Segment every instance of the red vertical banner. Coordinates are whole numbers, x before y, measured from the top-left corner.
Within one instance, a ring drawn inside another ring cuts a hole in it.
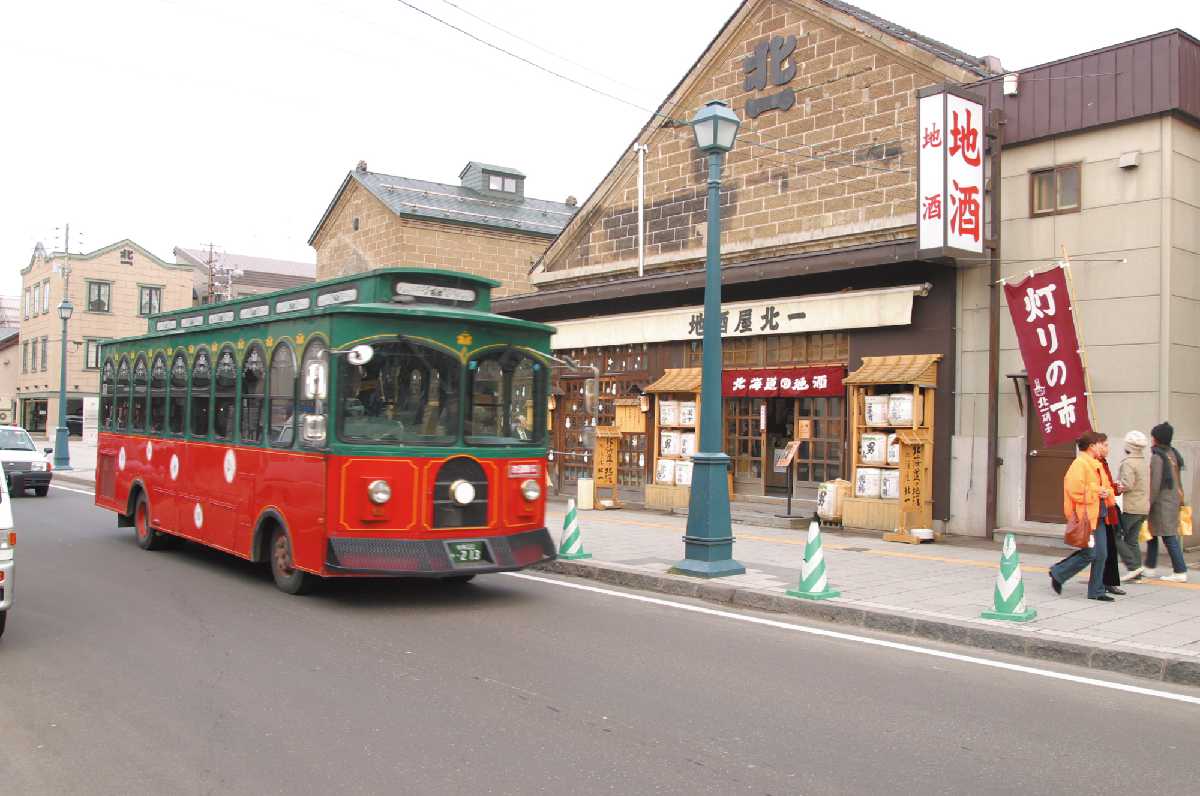
[[[1030,411],[1037,416],[1046,447],[1073,440],[1091,427],[1085,374],[1066,275],[1060,266],[1032,275],[1017,284],[1005,284],[1004,289],[1031,392]]]

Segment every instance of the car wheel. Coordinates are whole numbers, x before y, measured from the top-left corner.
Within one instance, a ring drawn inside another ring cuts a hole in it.
[[[273,578],[278,588],[288,594],[297,595],[308,593],[316,584],[316,576],[295,568],[290,539],[284,528],[276,527],[272,536],[270,562]]]
[[[137,543],[144,550],[157,550],[165,546],[165,538],[163,534],[151,527],[149,517],[149,505],[145,493],[141,493],[138,498],[134,511],[134,524]]]
[[[2,636],[4,632],[6,621],[7,611],[2,611],[0,614],[0,636]]]
[[[49,485],[42,485],[34,488],[35,494],[39,497],[44,497],[48,495]]]

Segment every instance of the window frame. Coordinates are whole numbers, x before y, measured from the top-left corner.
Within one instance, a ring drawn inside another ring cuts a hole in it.
[[[28,320],[31,316],[30,312],[31,304],[31,298],[32,290],[31,286],[26,286],[24,289],[23,320]]]
[[[43,282],[42,295],[42,310],[43,314],[48,314],[50,311],[50,279],[46,278]]]
[[[28,374],[29,351],[30,345],[30,340],[24,340],[22,343],[22,359],[21,374]]]
[[[312,450],[319,450],[328,447],[329,440],[330,386],[332,363],[332,358],[329,353],[330,347],[323,337],[315,336],[309,339],[300,358],[298,371],[295,380],[297,384],[297,398],[295,414],[297,422],[296,433],[300,447]],[[325,397],[310,399],[304,397],[305,383],[309,362],[322,361],[325,368]],[[300,422],[301,416],[317,415],[324,418],[325,434],[320,443],[307,441],[303,435],[303,428]],[[313,405],[313,412],[303,411],[305,403],[311,401]]]
[[[41,287],[42,283],[39,281],[32,284],[31,317],[38,317],[41,313]]]
[[[115,403],[116,369],[116,360],[110,355],[103,359],[101,364],[100,387],[100,408],[99,427],[111,430],[115,416],[114,407]],[[108,405],[104,404],[107,399]]]
[[[195,346],[188,371],[187,404],[188,408],[185,435],[187,439],[211,440],[212,436],[212,413],[213,391],[215,384],[212,355],[206,345]],[[207,396],[198,396],[194,381],[196,373],[196,368],[203,356],[207,360],[209,370]],[[203,435],[194,431],[195,416],[194,407],[197,398],[207,399],[208,410],[206,414],[205,429]]]
[[[266,443],[265,425],[266,417],[265,409],[268,396],[267,386],[270,364],[266,357],[265,346],[257,341],[249,345],[239,364],[239,375],[237,393],[237,421],[236,438],[240,444],[262,446]],[[257,438],[249,439],[244,433],[245,429],[244,420],[246,413],[245,400],[256,399],[261,402],[258,408]],[[257,351],[262,365],[262,370],[259,380],[258,392],[246,393],[246,378],[247,366],[251,359],[252,353]]]
[[[167,358],[164,352],[158,351],[150,361],[150,367],[148,385],[147,428],[148,433],[163,435],[169,433],[168,417],[170,376],[170,371]],[[160,360],[163,364],[164,378],[161,388],[156,389],[154,379],[155,366]],[[155,400],[161,400],[163,406],[161,427],[154,427],[154,404]]]
[[[299,364],[293,344],[285,340],[279,340],[273,348],[267,367],[265,436],[268,447],[278,449],[291,449],[297,446],[297,416],[299,377]],[[292,435],[288,444],[275,442],[271,421],[275,400],[291,400],[291,421]],[[289,399],[283,395],[275,396],[274,391],[274,366],[275,358],[284,348],[290,353],[292,364],[292,386]]]
[[[144,353],[140,353],[134,358],[131,370],[131,396],[129,420],[129,427],[131,431],[143,433],[147,430],[149,415],[149,400],[150,362]],[[139,364],[145,369],[145,382],[139,387],[137,374]],[[138,401],[142,401],[141,425],[136,424]]]
[[[189,409],[190,365],[186,351],[183,347],[179,347],[171,354],[167,382],[167,407],[166,434],[175,437],[185,437],[189,427]],[[173,429],[173,422],[176,414],[173,410],[175,400],[180,399],[176,394],[176,388],[173,382],[174,366],[179,359],[183,360],[184,374],[182,389],[182,411],[178,414],[183,415],[178,430]]]
[[[147,317],[162,312],[162,301],[164,289],[163,285],[146,284],[138,283],[138,317]],[[148,311],[143,311],[144,301],[144,296],[148,295],[156,291],[158,297],[157,308],[153,308]]]
[[[29,373],[35,373],[39,372],[38,363],[38,358],[39,340],[35,337],[29,341],[31,345],[30,368]]]
[[[46,372],[48,369],[48,336],[43,335],[40,339],[41,349],[41,372]]]
[[[1037,218],[1082,212],[1082,160],[1071,163],[1029,170],[1028,175],[1029,189],[1029,214],[1031,218]],[[1059,207],[1060,181],[1060,173],[1074,169],[1078,176],[1079,194],[1077,203],[1069,207]],[[1038,177],[1047,174],[1054,174],[1052,190],[1054,207],[1050,209],[1038,210],[1036,204],[1036,186]]]
[[[226,343],[220,347],[212,366],[212,404],[210,414],[211,439],[225,443],[232,443],[240,432],[240,425],[238,421],[239,400],[241,384],[241,365],[234,347],[231,343]],[[220,390],[220,381],[219,376],[221,359],[227,352],[233,360],[234,374],[231,394]],[[217,418],[218,400],[227,398],[231,401],[232,416],[227,427],[227,433],[223,435],[218,435],[216,422]]]
[[[129,362],[129,356],[122,354],[116,361],[116,373],[114,383],[114,407],[112,428],[116,431],[128,431],[129,423],[131,413],[132,391],[132,366]],[[123,364],[127,369],[127,381],[124,395],[121,394],[121,370]],[[121,424],[117,423],[121,415],[121,401],[125,401],[125,422]]]
[[[100,370],[102,366],[102,359],[100,355],[101,344],[113,338],[98,338],[84,337],[85,351],[85,370]],[[93,353],[96,364],[94,365],[89,364],[93,357]]]
[[[112,314],[112,290],[113,282],[102,280],[85,280],[86,286],[86,292],[84,305],[84,311],[88,313],[99,314]],[[93,287],[100,287],[103,286],[107,288],[107,297],[105,302],[106,308],[102,310],[92,309],[92,291]]]

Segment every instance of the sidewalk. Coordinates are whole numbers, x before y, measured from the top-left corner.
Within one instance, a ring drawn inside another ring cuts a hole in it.
[[[1078,577],[1064,586],[1062,597],[1053,594],[1047,574],[1049,566],[1067,553],[1046,548],[1020,550],[1027,606],[1037,609],[1037,618],[1025,624],[980,619],[980,611],[992,608],[993,590],[1000,557],[999,542],[965,539],[913,546],[884,542],[877,537],[833,531],[823,532],[823,547],[830,586],[841,591],[841,597],[819,602],[789,598],[784,592],[797,587],[808,531],[790,531],[734,524],[734,557],[744,565],[747,573],[708,581],[666,573],[682,556],[686,518],[633,510],[579,511],[584,547],[593,559],[555,562],[549,570],[618,584],[945,641],[1191,685],[1200,685],[1200,568],[1193,562],[1190,583],[1151,581],[1127,585],[1128,595],[1106,604],[1085,599],[1085,580]],[[558,540],[566,506],[556,502],[547,506],[547,525]],[[1159,574],[1170,571],[1165,551],[1160,555]]]
[[[95,480],[96,446],[87,444],[73,438],[69,443],[70,465],[72,469],[68,471],[53,470],[52,483],[66,483],[83,486],[94,487]],[[46,446],[53,447],[53,440],[48,440]],[[49,454],[46,459],[53,460],[53,454]]]

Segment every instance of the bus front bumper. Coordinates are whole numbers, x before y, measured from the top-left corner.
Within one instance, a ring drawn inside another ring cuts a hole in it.
[[[450,540],[420,540],[387,538],[331,537],[328,542],[325,568],[328,575],[382,575],[437,578],[519,570],[555,558],[555,546],[546,527],[505,536],[460,537]],[[469,563],[455,563],[451,556],[451,544],[477,542],[483,544],[487,559]]]

